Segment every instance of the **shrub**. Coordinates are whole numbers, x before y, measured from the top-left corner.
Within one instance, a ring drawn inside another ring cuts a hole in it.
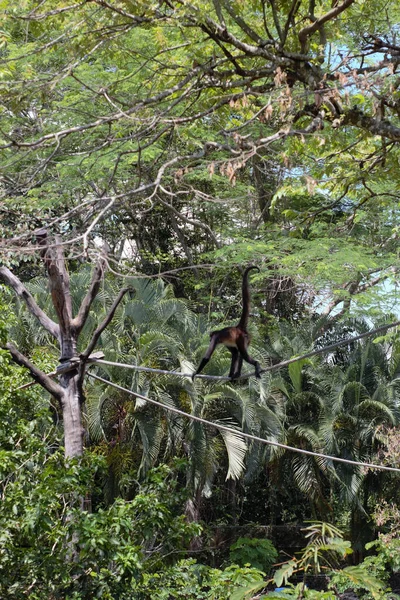
[[[273,564],[276,560],[278,556],[277,550],[269,539],[257,538],[252,538],[240,537],[234,544],[230,546],[230,558],[231,562],[238,564],[242,566],[249,564],[253,567],[261,570],[268,574]]]

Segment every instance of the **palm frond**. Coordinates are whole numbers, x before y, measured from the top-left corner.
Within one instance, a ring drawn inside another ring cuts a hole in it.
[[[226,478],[239,479],[245,468],[244,460],[247,449],[247,445],[244,438],[241,436],[239,431],[237,432],[220,430],[220,434],[224,442],[228,456],[228,462],[229,466]],[[231,420],[225,419],[223,420],[219,420],[216,422],[231,427],[235,427]]]
[[[90,437],[93,441],[98,442],[105,438],[105,434],[101,416],[101,409],[102,403],[105,397],[105,389],[96,382],[86,388],[86,413],[87,425]]]
[[[359,414],[361,418],[373,419],[375,423],[380,422],[384,422],[385,424],[394,425],[396,424],[396,418],[395,414],[391,408],[383,403],[379,401],[375,400],[371,398],[367,398],[359,404]]]
[[[147,413],[135,412],[135,421],[136,427],[139,432],[142,446],[143,446],[142,459],[138,471],[138,475],[141,476],[145,475],[149,468],[154,465],[158,457],[163,436],[163,430],[161,424],[160,418],[156,416],[152,416]]]

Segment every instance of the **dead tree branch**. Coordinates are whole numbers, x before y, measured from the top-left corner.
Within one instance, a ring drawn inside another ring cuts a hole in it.
[[[62,388],[32,363],[20,352],[17,349],[13,344],[7,343],[4,347],[9,351],[14,361],[21,366],[28,369],[33,379],[38,383],[49,393],[61,403],[63,402],[64,392]]]
[[[85,297],[82,302],[77,315],[72,321],[72,325],[75,331],[75,334],[78,335],[82,329],[88,316],[90,308],[100,288],[104,273],[106,264],[104,257],[101,257],[98,261],[93,271],[91,283]]]
[[[58,341],[60,337],[60,329],[59,325],[49,318],[37,304],[30,293],[18,278],[6,267],[0,267],[0,278],[8,285],[13,288],[18,297],[24,301],[29,311],[52,336]]]
[[[120,290],[118,295],[110,309],[108,314],[103,321],[97,328],[94,333],[91,340],[88,345],[86,349],[82,352],[80,356],[81,360],[81,367],[85,363],[95,347],[100,336],[109,324],[114,316],[115,312],[124,296],[127,292],[134,291],[129,287]]]

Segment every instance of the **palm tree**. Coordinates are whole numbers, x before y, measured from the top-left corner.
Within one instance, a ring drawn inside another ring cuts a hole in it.
[[[124,392],[90,379],[86,380],[86,412],[89,443],[99,444],[109,461],[108,496],[111,500],[118,493],[130,495],[134,489],[136,478],[142,475],[159,460],[167,460],[176,455],[187,456],[188,462],[187,483],[194,499],[208,493],[215,475],[224,469],[230,478],[238,478],[244,471],[247,446],[239,434],[241,428],[259,435],[280,436],[279,407],[270,408],[266,380],[260,384],[252,381],[245,385],[197,380],[194,387],[188,378],[160,375],[104,365],[92,365],[91,370],[130,390],[155,399],[168,406],[175,406],[187,412],[237,429],[238,433],[219,432],[215,429],[163,411]],[[174,370],[192,372],[203,344],[207,323],[190,310],[186,301],[175,298],[172,288],[160,280],[137,279],[129,282],[135,289],[135,295],[119,308],[110,326],[103,333],[98,344],[105,352],[108,359],[115,362]],[[106,279],[93,305],[81,337],[82,346],[112,302],[120,283]],[[48,340],[45,336],[39,340],[36,326],[22,308],[23,327],[15,327],[15,336],[19,335],[27,347],[34,347],[38,340],[48,349]],[[71,274],[71,288],[74,292],[73,303],[77,306],[91,275],[87,268]],[[30,288],[45,309],[48,302],[48,295],[42,279],[31,281]],[[212,365],[214,374],[226,374],[229,368],[229,355],[217,354]],[[49,360],[57,360],[50,347]],[[260,349],[256,347],[259,359],[263,358]]]
[[[350,460],[364,462],[372,462],[379,442],[377,435],[380,426],[395,426],[399,419],[399,398],[397,381],[392,379],[387,348],[382,344],[375,344],[370,339],[356,344],[348,353],[346,359],[346,367],[336,362],[329,370],[329,391],[324,398],[324,413],[321,420],[320,433],[326,453]],[[369,503],[381,487],[386,474],[367,471],[363,468],[335,462],[330,471],[333,488],[343,506],[348,506],[351,510],[351,521],[350,526],[354,545],[361,551],[366,540],[359,537],[361,532],[368,532],[367,520],[371,507]]]
[[[175,417],[140,399],[135,399],[132,395],[97,382],[89,382],[87,392],[87,404],[88,424],[91,437],[96,444],[102,442],[107,445],[110,470],[108,485],[108,494],[111,499],[118,493],[131,494],[138,476],[142,476],[158,460],[167,460],[176,447],[180,447],[181,425]],[[180,333],[189,331],[193,326],[195,318],[185,301],[175,298],[171,286],[167,286],[160,280],[137,279],[129,283],[135,288],[134,297],[126,302],[102,340],[107,359],[114,362],[172,370],[179,369],[179,362],[185,353]],[[113,366],[102,366],[95,369],[102,376],[106,376],[113,382],[144,396],[149,396],[167,406],[181,407],[181,397],[185,389],[185,382],[179,377],[170,377]]]
[[[103,441],[111,447],[109,457],[113,468],[110,484],[113,493],[120,480],[127,486],[127,471],[132,472],[132,480],[143,473],[158,460],[169,460],[177,454],[188,458],[187,484],[192,499],[191,512],[198,516],[197,507],[201,506],[201,498],[210,492],[212,482],[222,463],[226,468],[228,477],[237,478],[242,474],[247,446],[240,434],[240,428],[260,434],[263,427],[267,433],[279,428],[279,420],[267,406],[265,389],[261,383],[261,402],[255,403],[259,392],[253,381],[247,386],[197,380],[195,385],[187,378],[139,372],[115,367],[102,367],[101,372],[106,371],[111,380],[133,391],[157,400],[168,406],[175,406],[195,416],[230,426],[239,432],[219,432],[213,428],[160,410],[145,402],[110,387],[105,389],[97,384],[90,384],[87,394],[88,427],[92,437],[97,442]],[[192,372],[196,361],[189,360],[201,332],[205,332],[206,322],[190,311],[185,301],[174,297],[172,289],[161,281],[138,280],[133,282],[136,292],[134,298],[127,301],[102,340],[108,360],[164,369]],[[225,374],[229,368],[229,356],[218,352],[212,366],[214,374]],[[201,353],[202,348],[197,346],[196,351]]]
[[[323,366],[319,356],[311,359],[303,359],[291,364],[287,368],[274,372],[271,382],[271,393],[281,401],[285,407],[284,426],[284,443],[292,447],[322,453],[322,446],[319,433],[320,421],[323,414],[323,398],[325,390],[322,374]],[[306,455],[287,450],[281,450],[274,455],[269,466],[270,475],[277,489],[283,491],[289,486],[295,485],[308,500],[311,511],[310,518],[325,518],[329,507],[328,462],[323,458]],[[300,325],[281,322],[277,329],[270,334],[270,342],[272,350],[279,362],[308,352],[314,346],[315,324],[311,322]]]

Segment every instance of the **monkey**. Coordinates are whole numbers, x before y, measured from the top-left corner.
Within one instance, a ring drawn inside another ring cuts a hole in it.
[[[242,313],[238,325],[210,332],[210,343],[208,348],[196,371],[192,375],[192,382],[195,376],[201,372],[210,359],[217,345],[222,344],[229,350],[232,356],[229,374],[229,378],[233,380],[239,378],[241,374],[242,365],[244,360],[255,367],[255,376],[258,378],[262,377],[259,363],[249,355],[247,351],[250,341],[247,329],[250,307],[250,296],[248,280],[248,273],[254,269],[260,272],[259,268],[253,265],[246,268],[243,275],[242,288],[242,296],[243,300]]]

